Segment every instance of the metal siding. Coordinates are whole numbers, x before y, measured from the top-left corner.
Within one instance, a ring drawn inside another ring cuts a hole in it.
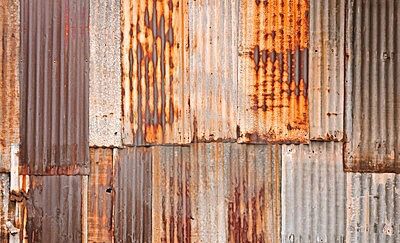
[[[151,242],[152,236],[152,165],[151,149],[144,147],[133,147],[119,150],[114,159],[115,163],[114,168],[115,201],[114,210],[114,242]]]
[[[391,174],[347,173],[347,206],[346,239],[350,242],[400,242],[400,179],[399,175]]]
[[[239,104],[239,142],[255,142],[304,143],[308,141],[309,133],[307,89],[308,89],[308,73],[309,5],[308,0],[272,0],[268,1],[252,0],[250,1],[241,1],[240,9],[239,38],[239,86],[238,90]]]
[[[152,242],[191,242],[191,224],[193,219],[191,213],[190,182],[190,158],[189,147],[154,147],[152,150],[153,155],[152,172],[152,193],[153,197],[152,202],[152,225],[153,237]]]
[[[188,33],[187,0],[136,1],[132,0],[122,0],[121,24],[122,34],[121,43],[123,92],[123,144],[129,145],[189,143],[191,139],[190,130],[188,69]]]
[[[291,145],[283,146],[282,153],[282,236],[283,242],[344,242],[345,233],[346,183],[345,173],[343,172],[342,151],[343,143],[335,142],[313,142],[308,145]]]
[[[310,139],[314,140],[335,141],[343,140],[344,130],[344,38],[345,0],[333,0],[325,1],[313,0],[310,4],[310,18],[309,75],[309,94],[310,134]]]
[[[83,203],[82,198],[82,180],[81,176],[30,176],[30,186],[26,202],[27,208],[27,225],[26,225],[28,240],[30,242],[80,242],[82,231],[82,212],[81,208]]]
[[[91,172],[89,177],[88,222],[89,233],[88,238],[88,242],[112,242],[112,224],[113,202],[113,150],[109,148],[92,148],[90,151],[90,156]]]
[[[90,0],[90,72],[89,76],[90,80],[89,111],[89,142],[90,146],[121,146],[122,119],[121,80],[120,29],[120,1],[110,0],[104,1]]]
[[[382,1],[376,0],[369,1],[348,1],[348,12],[346,22],[346,46],[347,50],[346,75],[347,88],[346,95],[346,122],[346,130],[348,141],[345,147],[345,170],[356,172],[400,172],[400,104],[399,98],[400,86],[396,79],[400,74],[399,48],[400,44],[400,2],[395,0]]]
[[[6,223],[9,219],[9,195],[10,189],[9,174],[4,173],[0,173],[0,242],[4,242],[4,243],[8,242],[8,238],[9,236],[8,230],[6,226]]]
[[[89,22],[89,0],[69,0],[65,1],[57,0],[53,1],[39,0],[34,1],[22,0],[21,5],[21,94],[22,100],[21,123],[21,174],[49,175],[74,174],[82,174],[87,173],[88,151],[88,96]]]
[[[190,103],[191,121],[193,136],[195,141],[235,141],[237,136],[236,132],[237,126],[237,72],[238,58],[237,54],[238,16],[239,4],[237,0],[209,1],[203,1],[189,0],[189,39],[190,71],[189,77],[190,85]]]
[[[19,62],[18,58],[19,54],[19,44],[20,40],[19,29],[19,1],[9,0],[0,0],[0,36],[1,40],[0,55],[0,101],[1,105],[0,112],[0,172],[8,172],[10,168],[10,161],[11,157],[10,153],[12,144],[19,144]]]

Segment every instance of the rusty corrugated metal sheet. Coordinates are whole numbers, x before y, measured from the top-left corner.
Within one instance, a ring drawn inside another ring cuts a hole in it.
[[[238,8],[239,4],[237,0],[209,1],[203,1],[189,0],[189,36],[190,74],[189,78],[190,84],[190,106],[192,131],[195,141],[234,141],[237,137],[237,67],[238,57],[237,53],[238,17]]]
[[[107,148],[90,148],[90,162],[91,170],[89,178],[88,213],[88,226],[89,230],[88,239],[89,242],[112,242],[112,225],[113,203],[113,149]]]
[[[273,0],[267,1],[251,0],[241,2],[240,8],[239,63],[239,83],[238,88],[239,106],[239,142],[274,142],[287,143],[291,142],[298,143],[303,143],[308,141],[309,134],[307,89],[308,85],[308,73],[309,0]]]
[[[190,133],[188,65],[188,33],[187,0],[164,0],[158,1],[154,0],[148,1],[122,0],[121,24],[122,38],[121,53],[122,57],[123,103],[123,143],[127,145],[189,143],[191,138]]]
[[[9,208],[9,193],[10,189],[9,174],[7,173],[0,173],[0,242],[4,242],[4,243],[8,242],[8,231],[6,225],[7,220],[8,222],[9,216],[8,218]]]
[[[114,183],[115,187],[114,224],[114,238],[115,242],[151,242],[152,236],[152,217],[151,213],[152,187],[152,178],[151,173],[152,163],[151,148],[141,147],[133,147],[119,150],[114,159]]]
[[[400,175],[391,174],[347,173],[347,211],[346,234],[346,240],[349,242],[400,242]]]
[[[343,144],[339,142],[313,142],[308,145],[291,145],[283,146],[282,151],[282,236],[283,242],[344,242],[345,235],[346,187],[346,178],[343,169],[343,155],[342,150]]]
[[[10,161],[11,157],[10,153],[12,144],[19,144],[19,69],[19,48],[20,44],[19,25],[19,1],[9,0],[0,0],[0,36],[1,40],[0,55],[0,101],[1,105],[0,112],[0,172],[8,172],[10,168]]]
[[[344,131],[344,32],[345,10],[345,0],[336,0],[328,1],[312,0],[310,3],[310,18],[309,75],[309,103],[310,123],[310,139],[314,140],[339,141],[343,139]]]
[[[85,202],[82,199],[82,176],[30,176],[30,184],[26,202],[27,210],[27,222],[26,229],[29,242],[80,242],[82,237],[82,207]]]
[[[80,174],[87,173],[88,149],[88,90],[89,28],[89,0],[57,0],[53,1],[39,0],[33,1],[21,0],[21,95],[22,99],[21,116],[21,173],[27,173],[40,175],[59,174]]]
[[[91,0],[90,3],[90,67],[89,124],[89,142],[90,146],[121,146],[121,134],[122,130],[121,117],[122,113],[121,86],[120,32],[120,1],[110,0],[103,1]]]
[[[345,146],[345,170],[357,172],[400,172],[400,86],[397,79],[400,75],[399,47],[400,43],[400,2],[395,0],[382,1],[376,0],[369,1],[349,1],[348,12],[346,22],[346,102],[346,132],[348,142]]]

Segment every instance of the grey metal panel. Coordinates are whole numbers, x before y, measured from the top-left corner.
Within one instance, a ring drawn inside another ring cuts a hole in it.
[[[336,142],[313,142],[308,145],[287,145],[282,147],[282,238],[283,242],[343,242],[345,235],[346,181],[345,173],[343,172],[342,151],[342,143]]]
[[[119,150],[114,157],[114,182],[115,198],[113,210],[114,214],[114,242],[151,242],[152,235],[152,163],[151,148],[141,147],[133,147]]]
[[[189,41],[190,71],[189,75],[190,89],[190,105],[192,130],[195,141],[235,141],[237,136],[236,132],[237,126],[237,65],[238,57],[237,53],[238,35],[239,0],[207,1],[203,1],[189,0]]]
[[[90,0],[90,46],[89,103],[89,146],[121,146],[122,119],[121,82],[120,37],[120,1],[110,0],[104,1]]]
[[[9,203],[10,183],[10,178],[8,173],[0,173],[0,242],[8,242],[8,231],[6,225],[6,223],[9,219]]]
[[[30,176],[30,184],[26,203],[27,209],[27,222],[26,229],[29,242],[81,242],[82,238],[82,209],[83,203],[87,203],[82,200],[82,180],[81,176]]]
[[[19,1],[11,0],[0,0],[0,40],[1,45],[0,50],[0,117],[0,172],[7,172],[10,170],[11,150],[11,144],[19,144],[19,118],[20,114],[19,95],[19,60],[20,30]]]
[[[21,173],[26,174],[46,175],[63,174],[88,174],[88,89],[89,29],[89,0],[56,0],[52,1],[42,0],[21,0],[21,129]]]
[[[309,93],[310,133],[310,139],[315,140],[334,141],[339,141],[343,139],[344,131],[344,42],[345,0],[331,0],[325,1],[315,0],[311,0],[310,5],[310,30],[309,75]]]
[[[378,0],[364,1],[353,1],[348,1],[346,26],[346,132],[348,143],[345,144],[345,170],[356,172],[400,172],[400,95],[400,85],[396,78],[400,76],[399,48],[400,44],[400,2],[396,0],[382,1]]]
[[[348,242],[400,242],[400,176],[395,174],[348,173],[346,177],[347,179],[347,205],[346,238]]]

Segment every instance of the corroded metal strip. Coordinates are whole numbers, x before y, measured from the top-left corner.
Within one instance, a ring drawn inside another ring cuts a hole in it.
[[[7,243],[8,241],[8,231],[6,226],[6,222],[8,221],[9,206],[10,200],[9,202],[10,182],[9,174],[4,173],[0,173],[0,242],[3,243]]]
[[[187,73],[188,66],[187,27],[188,23],[187,12],[187,0],[138,1],[130,0],[122,0],[121,26],[122,34],[121,42],[123,91],[123,143],[129,145],[177,143],[190,143],[189,104]]]
[[[303,143],[308,141],[308,102],[307,98],[308,76],[308,55],[309,21],[308,17],[309,7],[309,0],[298,0],[294,1],[284,0],[263,1],[261,0],[241,1],[240,10],[239,61],[239,123],[239,142],[256,142]]]

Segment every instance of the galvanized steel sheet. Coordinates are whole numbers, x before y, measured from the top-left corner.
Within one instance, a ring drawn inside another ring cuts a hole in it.
[[[239,0],[207,1],[203,1],[189,0],[189,39],[190,71],[189,77],[190,87],[190,107],[192,131],[194,141],[235,141],[237,137],[237,91],[238,41],[238,28]]]
[[[240,6],[239,63],[238,97],[239,117],[239,142],[259,142],[304,143],[308,141],[309,135],[308,108],[308,80],[309,0],[272,0],[268,1],[250,0],[241,2]]]
[[[110,0],[103,1],[91,0],[90,5],[90,72],[89,76],[90,80],[89,109],[89,142],[90,146],[121,146],[122,125],[121,121],[122,117],[121,82],[121,76],[120,31],[120,1]]]
[[[346,240],[350,242],[400,242],[400,176],[393,174],[347,173],[347,205]]]
[[[309,99],[310,129],[310,140],[336,141],[342,141],[344,134],[344,44],[345,0],[331,0],[327,1],[313,0],[310,3],[310,22],[309,65]]]
[[[88,226],[89,230],[88,237],[88,242],[111,242],[113,233],[112,219],[113,209],[113,149],[107,148],[90,148],[90,162],[91,170],[89,178],[88,203]]]
[[[88,173],[88,95],[89,25],[89,0],[48,1],[44,0],[21,0],[21,135],[21,173],[38,175],[83,174]]]
[[[18,61],[20,44],[19,23],[20,19],[19,12],[19,1],[11,0],[0,0],[0,37],[1,41],[0,54],[0,105],[1,103],[0,112],[0,172],[7,172],[10,170],[11,148],[11,144],[19,144],[19,118],[20,114],[19,101],[19,59]]]
[[[400,2],[396,0],[381,1],[377,0],[369,1],[348,1],[348,10],[346,23],[346,128],[347,142],[345,148],[345,170],[356,172],[400,172],[400,86],[398,80],[400,73],[399,47],[400,43]]]
[[[123,95],[123,144],[129,145],[189,143],[191,139],[190,132],[189,94],[188,69],[189,65],[188,58],[188,33],[187,0],[164,0],[158,1],[154,0],[148,1],[122,0],[121,23],[122,36],[121,41]]]
[[[343,171],[343,157],[342,150],[343,144],[338,142],[313,142],[308,145],[285,145],[282,149],[282,242],[344,242],[345,238],[346,206],[346,177]]]

